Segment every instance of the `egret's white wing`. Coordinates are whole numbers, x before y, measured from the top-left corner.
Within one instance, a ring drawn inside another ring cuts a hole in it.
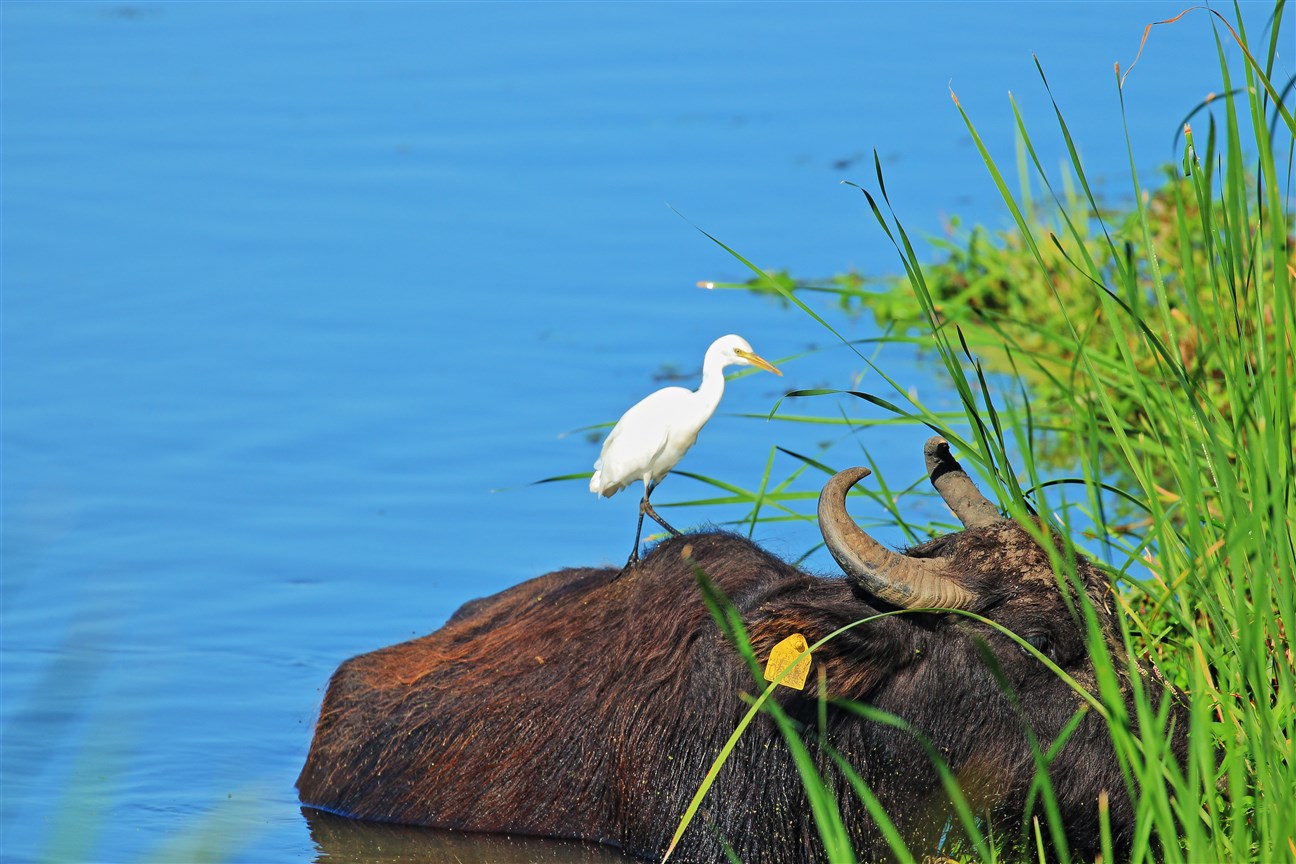
[[[672,422],[693,392],[681,387],[670,387],[652,393],[626,411],[605,440],[590,485],[590,490],[606,497],[647,476],[655,480],[664,477],[683,453],[663,456],[671,439]]]

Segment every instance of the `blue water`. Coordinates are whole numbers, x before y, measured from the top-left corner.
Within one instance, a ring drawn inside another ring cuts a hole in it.
[[[323,829],[304,820],[293,787],[327,678],[342,658],[436,629],[460,603],[560,566],[622,562],[630,546],[636,491],[599,503],[580,481],[530,485],[543,477],[588,471],[598,445],[581,428],[611,420],[669,373],[695,377],[707,343],[732,330],[774,361],[819,345],[829,350],[738,381],[682,468],[754,488],[776,443],[845,466],[867,448],[898,487],[919,477],[922,429],[802,427],[733,416],[768,412],[787,389],[822,386],[888,389],[805,315],[738,292],[697,290],[698,279],[745,280],[747,271],[693,227],[703,228],[761,265],[807,275],[896,272],[897,257],[848,179],[876,189],[871,152],[884,161],[889,195],[913,234],[940,234],[946,213],[1000,225],[1008,220],[949,95],[952,86],[1004,168],[1013,167],[1012,90],[1050,167],[1065,155],[1030,53],[1037,52],[1092,173],[1114,200],[1131,193],[1112,63],[1133,61],[1145,24],[1180,12],[1180,3],[895,4],[3,3],[3,19],[3,843],[2,860],[193,860],[204,842],[236,861],[377,860],[380,847],[451,861],[440,836]],[[1207,17],[1156,29],[1126,89],[1125,106],[1137,166],[1146,178],[1176,155],[1172,139],[1184,114],[1220,84]],[[949,406],[949,393],[928,361],[893,345],[876,362],[932,406]],[[774,550],[797,557],[816,542],[812,523],[770,522],[755,533]],[[744,507],[704,505],[666,511],[688,526],[743,518]],[[660,504],[716,497],[711,487],[677,476],[654,497]],[[874,335],[871,322],[821,309],[852,339]],[[554,847],[555,860],[598,860],[590,850]],[[857,400],[841,409],[866,421],[884,415]],[[772,474],[782,480],[797,464],[778,455]],[[834,416],[835,403],[786,407]],[[1268,7],[1246,7],[1257,34]]]

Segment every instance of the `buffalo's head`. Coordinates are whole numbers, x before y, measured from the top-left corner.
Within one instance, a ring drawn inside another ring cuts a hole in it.
[[[903,717],[917,735],[928,737],[960,781],[964,793],[1002,829],[1031,814],[1027,799],[1052,795],[1058,804],[1071,852],[1091,858],[1100,851],[1099,803],[1108,812],[1115,850],[1127,849],[1132,839],[1134,781],[1124,773],[1114,751],[1109,723],[1137,739],[1136,690],[1149,691],[1154,712],[1164,699],[1173,759],[1182,763],[1187,749],[1188,714],[1181,695],[1154,668],[1129,662],[1110,578],[1040,520],[1029,531],[1005,516],[979,492],[950,452],[948,443],[939,437],[928,440],[924,450],[930,479],[966,530],[932,539],[901,554],[884,548],[850,519],[844,506],[847,490],[870,472],[862,467],[840,472],[827,483],[820,497],[819,520],[826,545],[866,604],[881,610],[912,610],[887,625],[890,649],[882,670],[874,658],[862,657],[856,666],[871,673],[832,693]],[[945,807],[933,805],[930,813],[900,810],[900,821],[911,820],[910,836],[944,835],[952,826]],[[1031,788],[1045,778],[1051,789]]]

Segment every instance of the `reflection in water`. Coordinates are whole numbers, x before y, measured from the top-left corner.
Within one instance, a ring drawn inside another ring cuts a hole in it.
[[[597,861],[624,864],[636,860],[609,847],[576,841],[551,840],[519,836],[478,834],[355,820],[303,806],[302,811],[317,849],[317,864],[444,864],[534,864],[538,862],[561,862],[565,864],[592,864]]]

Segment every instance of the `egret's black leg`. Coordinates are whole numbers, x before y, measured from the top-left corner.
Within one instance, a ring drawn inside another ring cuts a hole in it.
[[[650,503],[649,497],[658,484],[654,483],[646,487],[644,496],[640,504],[634,547],[626,563],[621,572],[625,572],[637,563],[639,559],[639,548],[642,531],[644,516],[648,515],[655,521],[674,536],[681,536],[681,532],[674,528],[658,515]]]
[[[642,523],[642,517],[645,513],[648,515],[662,527],[675,536],[681,536],[682,533],[670,525],[658,515],[650,503],[649,497],[658,484],[654,483],[647,487],[645,494],[640,506],[640,520]]]
[[[641,505],[634,544],[632,551],[623,569],[623,571],[633,566],[639,559],[639,548],[644,512]]]

